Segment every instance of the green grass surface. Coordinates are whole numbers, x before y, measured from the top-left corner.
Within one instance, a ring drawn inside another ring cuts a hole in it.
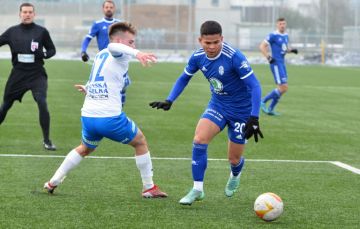
[[[244,168],[240,190],[233,198],[225,198],[224,188],[229,172],[228,163],[224,161],[209,161],[205,179],[206,198],[203,202],[184,207],[177,203],[192,185],[190,160],[171,161],[165,160],[154,160],[155,180],[169,195],[169,199],[147,200],[140,197],[141,181],[133,159],[86,159],[69,176],[52,197],[42,192],[42,184],[50,178],[63,159],[59,158],[34,158],[0,157],[0,228],[359,228],[360,176],[329,163],[296,163],[248,161]],[[277,108],[282,113],[280,117],[261,116],[260,124],[265,137],[259,144],[249,141],[245,154],[247,159],[312,160],[340,161],[360,169],[360,145],[359,140],[360,118],[360,68],[337,68],[317,66],[288,66],[289,82],[289,91],[281,100]],[[184,64],[170,64],[160,63],[150,68],[142,68],[138,63],[132,63],[130,69],[132,84],[128,90],[127,103],[124,110],[138,125],[146,135],[153,157],[191,157],[191,146],[195,126],[206,105],[210,95],[208,82],[199,74],[195,76],[169,112],[153,110],[147,105],[151,100],[165,99],[174,82],[183,69]],[[0,127],[0,154],[65,155],[80,142],[80,110],[84,97],[73,88],[73,84],[86,82],[91,66],[79,62],[65,61],[48,61],[46,67],[49,77],[48,103],[51,114],[51,138],[58,147],[58,151],[50,152],[42,149],[42,138],[38,120],[38,111],[30,93],[26,94],[21,104],[15,103],[4,122]],[[273,191],[282,197],[285,205],[284,214],[276,222],[266,223],[257,218],[252,210],[254,201],[260,193]],[[104,140],[93,156],[133,156],[133,150],[128,146]],[[226,131],[215,138],[209,147],[209,158],[226,158],[227,140]],[[267,65],[254,65],[254,70],[262,84],[263,94],[267,93],[275,87]],[[10,69],[9,61],[1,60],[0,65],[0,89],[1,97]]]

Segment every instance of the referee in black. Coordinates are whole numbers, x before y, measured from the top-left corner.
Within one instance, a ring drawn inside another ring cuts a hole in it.
[[[4,120],[7,113],[17,99],[20,103],[24,94],[30,89],[34,99],[38,105],[40,126],[41,126],[43,135],[43,145],[46,150],[56,150],[56,146],[51,141],[49,137],[50,119],[50,115],[48,109],[46,100],[47,94],[47,75],[43,66],[44,62],[43,59],[48,59],[55,55],[56,50],[47,29],[38,25],[33,22],[35,15],[34,6],[29,3],[23,3],[20,7],[20,11],[19,15],[22,22],[18,25],[12,26],[0,35],[0,46],[9,44],[12,56],[12,63],[13,67],[5,87],[3,99],[0,109],[0,125]]]

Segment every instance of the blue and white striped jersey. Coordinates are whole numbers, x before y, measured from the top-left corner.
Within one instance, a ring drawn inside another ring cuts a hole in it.
[[[209,59],[202,48],[193,53],[193,54],[189,60],[187,65],[184,70],[185,74],[192,76],[199,70],[201,71],[210,84],[210,88],[212,95],[210,102],[231,113],[236,113],[243,112],[247,114],[250,113],[251,107],[251,95],[247,85],[244,81],[246,78],[253,75],[253,71],[245,56],[240,51],[233,48],[228,44],[224,42],[222,45],[222,49],[218,56]]]
[[[265,40],[265,42],[269,44],[271,49],[271,56],[278,62],[284,62],[285,56],[287,52],[288,48],[288,39],[289,41],[288,34],[286,33],[282,34],[277,31],[270,33]]]
[[[100,51],[106,48],[107,48],[108,44],[109,44],[108,31],[108,27],[114,23],[119,22],[121,21],[119,20],[114,18],[110,20],[105,18],[101,19],[103,20],[95,21],[93,24],[89,31],[89,32],[86,37],[91,39],[95,37],[97,38],[97,41],[98,47]],[[82,47],[82,51],[86,51],[88,43],[87,43],[85,48],[83,43]]]

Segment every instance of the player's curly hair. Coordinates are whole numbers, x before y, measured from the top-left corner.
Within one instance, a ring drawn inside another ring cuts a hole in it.
[[[135,25],[134,27],[131,23],[125,22],[119,22],[112,24],[109,28],[109,34],[110,40],[113,36],[118,35],[121,33],[128,32],[134,35],[136,35],[137,31]]]
[[[201,26],[200,30],[200,34],[201,36],[206,35],[213,35],[217,34],[222,35],[222,28],[220,24],[218,22],[214,21],[205,21]]]

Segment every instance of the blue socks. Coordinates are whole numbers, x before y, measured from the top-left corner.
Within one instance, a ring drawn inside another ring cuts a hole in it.
[[[201,144],[193,143],[192,160],[192,172],[193,180],[196,181],[201,181],[201,183],[204,179],[205,171],[207,167],[207,151],[208,145],[206,144]]]
[[[241,171],[245,162],[245,158],[243,157],[242,156],[238,164],[236,165],[231,164],[231,169],[233,176],[237,176]]]
[[[271,111],[274,109],[278,102],[281,96],[281,93],[280,92],[277,88],[273,90],[267,95],[266,95],[262,101],[264,103],[265,103],[270,100],[272,99],[272,101],[270,105],[269,106],[268,110]]]

